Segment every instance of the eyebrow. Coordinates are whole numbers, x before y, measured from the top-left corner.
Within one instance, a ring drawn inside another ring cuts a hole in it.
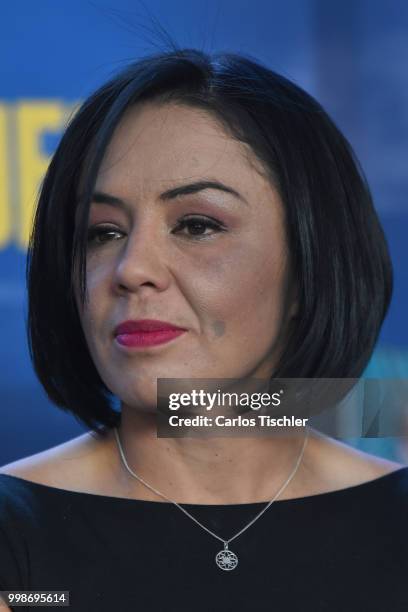
[[[167,201],[175,199],[180,196],[190,195],[208,189],[213,189],[225,192],[231,194],[244,203],[248,205],[247,200],[238,192],[232,188],[218,181],[199,181],[197,182],[191,183],[179,186],[166,191],[160,194],[159,199],[162,201]],[[108,204],[117,207],[122,207],[127,208],[127,205],[125,201],[115,196],[99,191],[94,191],[91,201],[94,203]]]

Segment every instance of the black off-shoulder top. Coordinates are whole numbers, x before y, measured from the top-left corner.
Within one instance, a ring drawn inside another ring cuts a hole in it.
[[[238,558],[238,566],[232,570],[219,569],[214,558],[223,547],[222,543],[202,529],[171,503],[118,498],[65,490],[0,473],[0,590],[70,591],[70,610],[77,612],[134,611],[181,612],[267,611],[280,612],[408,612],[408,466],[374,480],[349,488],[308,497],[275,501],[259,520],[228,545]],[[227,505],[182,505],[195,517],[223,539],[229,539],[243,527],[264,507],[265,503]],[[16,606],[16,610],[35,610]]]

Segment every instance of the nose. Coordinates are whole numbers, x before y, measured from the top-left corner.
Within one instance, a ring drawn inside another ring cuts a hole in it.
[[[169,286],[170,280],[170,273],[166,263],[166,247],[164,243],[165,237],[160,237],[154,228],[145,227],[134,228],[132,232],[128,235],[123,249],[118,256],[114,272],[114,285],[117,292],[132,292],[137,291],[144,286],[153,287],[160,291],[164,290]]]

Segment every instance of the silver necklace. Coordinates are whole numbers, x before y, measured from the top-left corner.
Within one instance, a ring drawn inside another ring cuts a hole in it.
[[[232,570],[236,568],[238,564],[238,557],[233,551],[229,550],[229,543],[240,535],[258,520],[261,516],[279,496],[289,484],[295,475],[302,460],[305,449],[308,436],[308,429],[306,432],[301,450],[294,467],[292,471],[287,479],[272,499],[248,524],[233,536],[227,540],[225,540],[213,532],[201,523],[178,503],[161,493],[146,482],[131,469],[128,464],[124,453],[117,428],[114,428],[114,431],[121,459],[125,467],[130,474],[153,492],[167,501],[172,503],[188,516],[192,520],[212,536],[223,542],[224,548],[215,555],[215,560],[218,567],[223,570]]]

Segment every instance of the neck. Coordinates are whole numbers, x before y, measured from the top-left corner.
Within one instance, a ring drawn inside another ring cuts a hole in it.
[[[118,432],[126,460],[131,470],[166,497],[179,503],[192,504],[233,504],[262,502],[271,500],[291,473],[302,450],[305,432],[298,435],[243,438],[234,437],[222,438],[157,438],[155,414],[136,412],[122,405],[122,417]],[[116,470],[119,480],[126,489],[126,493],[138,498],[159,501],[165,501],[130,475],[123,464],[118,451]],[[281,499],[299,496],[299,474],[305,461],[304,457],[295,476],[279,497]]]

